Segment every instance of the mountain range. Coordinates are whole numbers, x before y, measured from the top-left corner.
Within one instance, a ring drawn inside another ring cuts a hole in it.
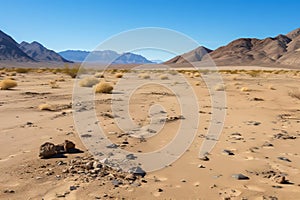
[[[231,42],[225,46],[220,47],[215,50],[211,50],[207,48],[203,47],[199,47],[191,51],[181,55],[179,55],[165,62],[167,64],[177,63],[180,64],[184,63],[201,61],[205,56],[209,55],[212,59],[217,65],[226,65],[230,66],[245,65],[271,65],[294,66],[300,66],[300,28],[299,28],[285,35],[281,34],[275,37],[269,37],[264,39],[250,38],[242,38],[235,40]]]
[[[233,41],[224,46],[218,48],[214,50],[201,46],[191,51],[175,57],[165,62],[165,64],[180,64],[194,62],[199,62],[209,55],[217,65],[237,66],[240,65],[264,65],[272,66],[276,65],[287,66],[294,66],[299,67],[300,63],[300,28],[299,28],[285,35],[281,34],[275,37],[268,37],[263,39],[251,38],[240,38]],[[41,44],[35,41],[31,43],[26,42],[22,42],[19,44],[10,36],[0,30],[0,61],[29,62],[51,62],[61,63],[83,62],[87,57],[89,62],[99,62],[103,63],[112,61],[117,64],[132,64],[155,63],[140,55],[129,53],[120,54],[111,50],[95,51],[91,52],[87,51],[69,50],[57,53],[54,51],[48,49]]]
[[[82,62],[88,57],[88,61],[101,63],[112,62],[116,64],[136,64],[153,63],[142,56],[137,54],[129,53],[118,54],[117,52],[109,50],[89,52],[90,51],[82,51],[68,50],[63,52],[57,53],[54,51],[48,49],[41,44],[35,41],[29,43],[24,41],[19,44],[10,36],[0,30],[0,61],[26,62],[36,62],[65,63]]]
[[[67,50],[65,51],[59,52],[60,55],[65,58],[72,61],[77,62],[85,62],[83,61],[90,62],[105,63],[124,64],[138,64],[153,63],[153,62],[140,55],[132,53],[126,53],[120,54],[116,52],[111,50],[95,51],[90,52],[90,51],[71,50]]]

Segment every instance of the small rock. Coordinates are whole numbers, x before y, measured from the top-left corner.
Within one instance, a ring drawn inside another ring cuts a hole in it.
[[[126,154],[126,159],[133,160],[137,158],[134,154],[128,154],[127,156]]]
[[[209,158],[205,155],[203,156],[202,156],[198,159],[205,161],[209,161]]]
[[[206,167],[201,164],[200,165],[199,163],[198,168],[204,168]]]
[[[222,152],[223,154],[228,155],[236,155],[230,150],[224,149]]]
[[[39,157],[44,158],[49,158],[53,156],[57,153],[56,150],[55,145],[53,143],[47,142],[43,144],[40,147]]]
[[[285,157],[279,156],[281,157],[277,157],[278,159],[283,161],[290,162],[291,162],[291,160]]]
[[[70,191],[76,190],[78,188],[75,186],[70,186]]]
[[[118,148],[118,145],[113,143],[113,144],[108,145],[105,147],[110,148],[114,148],[112,149]]]
[[[132,174],[138,176],[142,176],[143,178],[146,174],[146,173],[142,168],[138,166],[139,167],[133,167],[128,170],[128,172]]]
[[[102,167],[102,163],[95,161],[93,163],[93,168],[96,169],[101,169]]]
[[[187,181],[185,179],[181,179],[180,181],[185,183]]]
[[[233,174],[232,177],[238,180],[249,180],[249,177],[246,176],[242,174]]]
[[[157,191],[159,192],[163,192],[163,189],[159,188],[158,189]]]
[[[85,166],[86,169],[89,170],[93,168],[93,166],[94,162],[90,161],[91,162],[87,162]]]
[[[71,142],[73,141],[65,140],[64,144],[64,148],[65,152],[69,152],[71,149],[75,149],[75,143]]]
[[[112,179],[112,183],[114,187],[117,187],[122,184],[122,182],[118,180],[114,179],[113,181]]]

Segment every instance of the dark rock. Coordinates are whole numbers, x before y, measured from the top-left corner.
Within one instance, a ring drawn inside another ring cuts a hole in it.
[[[281,156],[276,158],[278,158],[278,159],[283,161],[290,162],[291,162],[291,160],[285,157]]]
[[[143,178],[146,174],[146,173],[142,168],[138,166],[139,167],[133,167],[128,170],[128,172],[132,174],[138,176],[142,176]]]
[[[137,158],[134,154],[128,154],[127,156],[126,154],[126,159],[133,160]]]
[[[225,149],[221,152],[224,154],[229,155],[235,155],[232,151]]]
[[[209,161],[209,158],[205,155],[203,156],[202,156],[198,159],[205,161]]]

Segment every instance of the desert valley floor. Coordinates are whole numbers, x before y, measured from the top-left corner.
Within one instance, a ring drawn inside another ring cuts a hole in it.
[[[10,77],[17,81],[18,86],[10,90],[0,90],[0,169],[1,173],[0,184],[0,199],[162,199],[300,199],[300,89],[300,72],[295,70],[226,70],[220,71],[225,87],[214,88],[218,90],[225,90],[227,99],[226,116],[222,133],[214,149],[210,152],[206,161],[198,158],[199,148],[205,137],[211,118],[211,104],[208,90],[200,75],[188,70],[180,70],[195,91],[199,105],[200,118],[196,137],[187,152],[175,162],[160,170],[148,173],[143,177],[131,177],[112,170],[100,175],[82,167],[93,159],[82,143],[75,129],[71,105],[74,79],[63,73],[53,73],[49,70],[34,70],[24,73],[18,73],[2,69],[0,80]],[[114,124],[114,117],[109,114],[112,94],[95,94],[96,114],[109,139],[123,148],[133,152],[149,152],[162,147],[171,140],[182,119],[167,122],[159,134],[144,141],[126,135]],[[149,123],[148,109],[155,101],[164,106],[168,116],[181,116],[180,107],[171,91],[160,86],[150,84],[139,88],[131,98],[131,115],[136,123],[145,124]],[[39,146],[45,142],[61,143],[67,140],[73,141],[82,152],[49,159],[39,159]],[[149,78],[162,76],[171,84],[177,84],[172,79],[173,73],[154,71],[148,71]],[[123,78],[117,78],[115,72],[109,71],[101,78],[114,85]],[[249,178],[245,180],[240,180],[233,174],[243,174]],[[47,109],[38,108],[43,103],[51,107]]]

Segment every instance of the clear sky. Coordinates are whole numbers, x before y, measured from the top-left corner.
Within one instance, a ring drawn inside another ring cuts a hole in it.
[[[172,29],[183,33],[198,41],[201,45],[214,49],[240,37],[253,37],[262,38],[286,33],[300,27],[300,0],[294,0],[203,0],[2,0],[0,12],[0,29],[10,35],[18,42],[25,40],[29,42],[38,41],[48,48],[56,51],[60,51],[69,49],[92,50],[101,42],[111,36],[130,29],[145,27],[160,27]],[[167,59],[166,55],[147,54],[148,59]]]

